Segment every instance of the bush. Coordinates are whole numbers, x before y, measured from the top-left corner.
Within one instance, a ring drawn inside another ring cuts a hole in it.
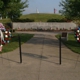
[[[11,21],[16,22],[34,22],[34,20],[32,19],[27,18],[25,19],[14,19]]]
[[[11,22],[9,23],[3,23],[3,24],[5,27],[5,29],[12,29],[12,23]]]
[[[13,29],[12,28],[12,23],[5,23],[5,28]]]
[[[15,32],[15,29],[11,30],[13,29],[10,29],[10,32]]]
[[[72,21],[65,18],[62,19],[50,19],[46,22],[70,22]]]

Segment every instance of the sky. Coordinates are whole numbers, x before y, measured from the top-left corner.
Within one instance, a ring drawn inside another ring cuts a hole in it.
[[[28,8],[25,8],[25,11],[22,13],[25,14],[36,13],[38,11],[40,13],[54,13],[54,7],[56,9],[56,13],[59,13],[59,10],[61,10],[61,7],[59,5],[61,1],[62,0],[28,0],[28,5],[29,3]],[[21,0],[23,1],[25,0]]]

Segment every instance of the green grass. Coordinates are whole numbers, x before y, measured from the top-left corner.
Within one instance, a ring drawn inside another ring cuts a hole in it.
[[[47,20],[52,19],[61,19],[65,17],[57,14],[53,14],[41,13],[33,13],[35,14],[31,14],[23,15],[19,18],[22,19],[26,19],[27,18],[36,20],[34,21],[36,22],[47,22]]]
[[[31,14],[28,14],[20,16],[20,19],[26,19],[27,18],[32,19],[36,22],[46,22],[50,19],[61,19],[65,17],[63,16],[58,14],[54,14],[42,13],[35,13]],[[7,23],[8,21],[8,23],[12,21],[8,18],[9,19],[4,19],[0,20],[1,23]]]
[[[68,41],[66,41],[62,40],[63,44],[64,44],[71,50],[76,53],[79,53],[80,55],[80,43],[78,43],[74,37],[74,34],[69,34],[68,37]],[[57,38],[59,38],[59,35],[56,35]]]
[[[13,38],[11,38],[10,43],[5,44],[3,47],[3,48],[2,52],[0,52],[1,53],[9,52],[14,50],[19,47],[19,45],[18,34],[16,32],[14,35],[13,33]],[[21,39],[21,44],[25,43],[26,42],[33,37],[33,34],[19,34]]]
[[[2,19],[1,21],[0,19],[0,23],[8,23],[12,21],[9,19]]]

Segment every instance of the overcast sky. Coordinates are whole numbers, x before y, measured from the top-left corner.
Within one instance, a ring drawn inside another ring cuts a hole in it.
[[[29,4],[28,8],[25,8],[25,12],[24,10],[23,14],[36,13],[36,10],[40,11],[38,12],[41,13],[53,13],[55,7],[56,11],[57,14],[58,12],[61,8],[59,5],[61,1],[62,0],[28,0],[28,4]],[[25,0],[21,0],[23,1]]]

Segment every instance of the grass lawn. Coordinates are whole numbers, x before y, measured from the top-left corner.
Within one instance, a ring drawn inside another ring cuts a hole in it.
[[[3,48],[2,52],[0,52],[1,53],[3,53],[7,52],[12,51],[19,47],[19,45],[18,34],[16,33],[11,34],[13,35],[13,38],[11,38],[10,43],[5,44],[3,47]],[[26,42],[33,37],[33,34],[28,34],[22,33],[24,34],[19,34],[21,39],[21,44],[25,43]]]
[[[36,20],[34,21],[37,22],[47,22],[47,20],[52,19],[61,19],[65,17],[63,16],[58,14],[54,14],[42,13],[37,13],[39,14],[35,13],[33,14],[29,14],[23,15],[19,18],[22,19],[26,19],[27,18]]]
[[[0,20],[0,23],[4,23],[2,24],[6,23],[10,23],[11,21],[9,18],[8,19],[4,19]]]
[[[77,42],[74,36],[74,34],[69,34],[68,37],[68,41],[66,41],[62,40],[63,44],[65,44],[68,48],[74,52],[79,53],[80,55],[80,43]],[[56,35],[57,38],[59,38],[59,35]]]
[[[18,18],[22,19],[26,19],[27,18],[32,19],[36,22],[47,22],[47,20],[52,19],[61,19],[66,17],[58,14],[54,14],[44,13],[37,13],[39,14],[35,13],[33,13],[31,14],[22,15]],[[1,23],[8,23],[12,22],[9,18],[8,19],[4,19],[0,20]]]

